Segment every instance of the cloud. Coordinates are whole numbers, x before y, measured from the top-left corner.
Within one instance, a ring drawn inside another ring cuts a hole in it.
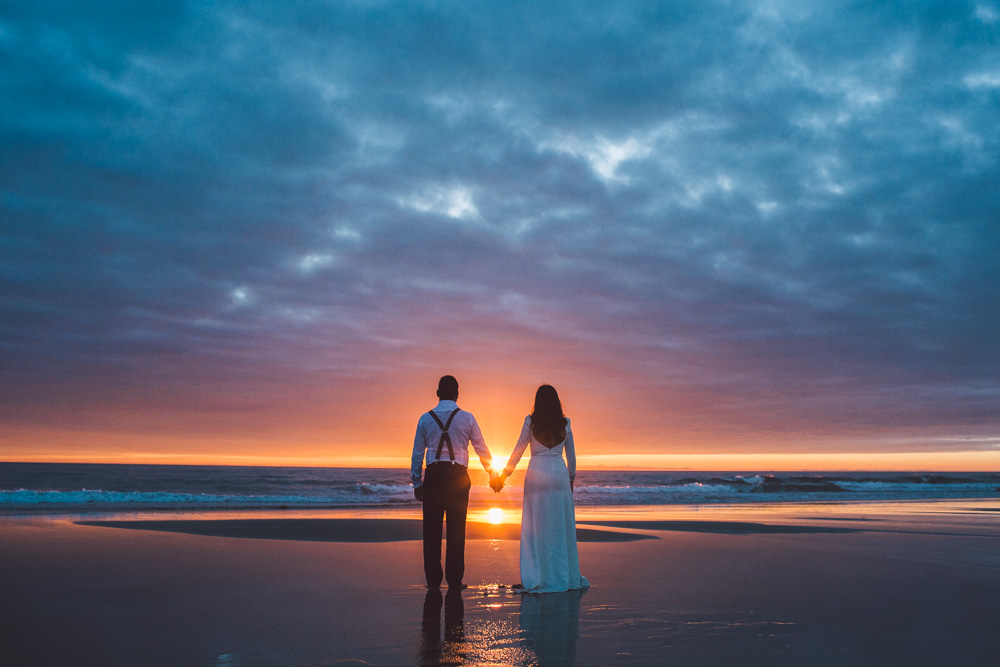
[[[400,201],[401,205],[423,212],[435,213],[459,219],[477,217],[479,212],[468,189],[461,187],[433,187],[428,192],[406,198]]]
[[[999,227],[995,7],[987,3],[804,6],[799,3],[583,3],[572,8],[524,3],[207,3],[150,7],[108,2],[83,12],[68,2],[22,5],[0,20],[0,139],[1,289],[3,419],[41,425],[58,414],[105,424],[95,407],[127,401],[136,427],[156,423],[165,404],[227,415],[257,405],[277,423],[323,422],[323,406],[440,363],[529,385],[545,375],[574,383],[611,432],[627,432],[634,441],[736,442],[742,432],[768,443],[802,431],[829,439],[859,431],[947,435],[959,443],[996,435]]]

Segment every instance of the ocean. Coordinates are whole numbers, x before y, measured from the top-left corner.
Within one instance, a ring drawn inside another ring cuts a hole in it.
[[[242,509],[311,509],[419,506],[410,489],[408,469],[140,465],[116,464],[0,463],[0,514],[71,513],[122,511]],[[1000,473],[788,472],[770,474],[758,471],[629,471],[581,470],[576,477],[575,503],[580,506],[726,504],[797,502],[956,499],[1000,497]],[[495,497],[482,470],[474,470],[470,505],[485,504]],[[505,502],[520,501],[523,463],[502,494]]]

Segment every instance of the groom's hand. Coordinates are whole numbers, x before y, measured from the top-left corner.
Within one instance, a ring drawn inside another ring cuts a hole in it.
[[[422,486],[414,487],[414,496],[418,501],[423,502],[424,498],[424,490]]]

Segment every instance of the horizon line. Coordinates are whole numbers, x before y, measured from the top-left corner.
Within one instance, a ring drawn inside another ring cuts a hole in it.
[[[733,454],[630,454],[577,456],[577,470],[691,472],[749,471],[754,470],[781,472],[845,472],[872,471],[895,472],[1000,472],[1000,450],[973,450],[953,452],[906,452],[878,453],[866,452],[777,454],[773,453]],[[196,466],[397,469],[409,470],[409,456],[385,457],[288,457],[255,455],[173,454],[138,452],[96,452],[88,454],[65,454],[5,456],[0,463]],[[469,469],[483,469],[474,458]],[[498,462],[507,460],[505,455],[493,458]]]

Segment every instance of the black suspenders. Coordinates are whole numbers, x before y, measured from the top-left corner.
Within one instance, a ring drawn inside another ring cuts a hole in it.
[[[433,411],[429,411],[429,413],[442,431],[435,457],[435,460],[440,460],[443,446],[447,444],[450,460],[454,462],[455,458],[452,444],[448,430],[456,414],[460,411],[457,407],[449,416],[446,423],[442,423],[440,419]]]

